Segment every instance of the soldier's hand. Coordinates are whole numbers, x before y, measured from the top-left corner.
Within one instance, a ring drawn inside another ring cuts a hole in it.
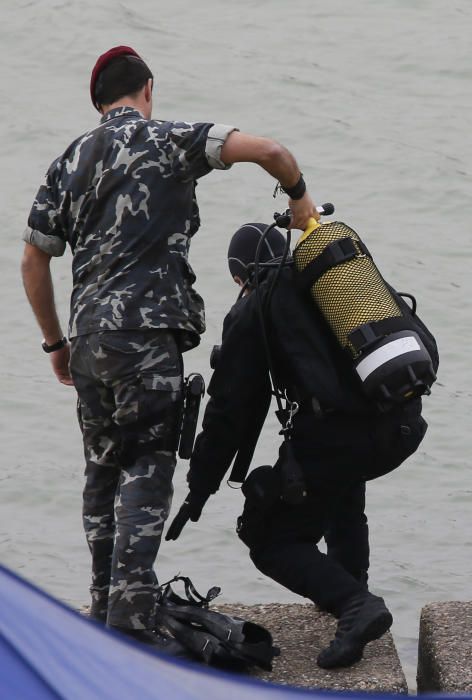
[[[189,520],[195,522],[199,520],[204,506],[209,497],[210,494],[202,494],[193,492],[189,492],[184,502],[180,508],[177,514],[174,518],[166,534],[165,539],[166,541],[175,540],[180,536],[182,530]]]
[[[319,221],[320,215],[316,210],[315,206],[308,192],[305,192],[302,198],[297,200],[289,199],[289,207],[292,213],[292,220],[290,225],[290,229],[299,229],[304,230],[307,228],[309,219],[314,218]]]
[[[51,353],[50,357],[53,370],[59,382],[66,385],[73,386],[73,381],[69,371],[70,351],[70,347],[68,343],[62,348]]]

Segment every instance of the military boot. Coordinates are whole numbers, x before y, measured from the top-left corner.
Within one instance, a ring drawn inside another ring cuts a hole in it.
[[[107,615],[107,611],[108,599],[103,600],[93,599],[89,609],[89,617],[103,623],[106,623]]]
[[[359,595],[349,601],[341,613],[337,627],[335,637],[327,648],[321,651],[317,659],[317,664],[324,669],[349,666],[357,662],[362,658],[364,648],[368,642],[381,637],[392,625],[393,619],[382,598],[367,592]]]

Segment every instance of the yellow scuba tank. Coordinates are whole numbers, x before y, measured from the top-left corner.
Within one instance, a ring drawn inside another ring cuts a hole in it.
[[[298,282],[302,288],[309,289],[312,297],[340,344],[352,357],[356,371],[368,396],[381,403],[398,402],[427,393],[435,378],[431,357],[415,329],[414,317],[405,315],[384,281],[368,250],[356,232],[342,222],[317,222],[311,218],[309,225],[296,244],[293,255]]]

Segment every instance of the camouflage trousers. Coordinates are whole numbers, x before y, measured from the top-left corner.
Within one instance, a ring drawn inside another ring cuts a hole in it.
[[[83,523],[92,559],[92,613],[109,624],[125,628],[144,629],[153,627],[155,609],[157,578],[153,568],[159,547],[164,524],[169,513],[173,491],[172,483],[182,404],[182,358],[172,332],[165,330],[111,331],[80,336],[72,340],[70,369],[78,395],[78,415],[82,431],[86,464],[83,498]]]

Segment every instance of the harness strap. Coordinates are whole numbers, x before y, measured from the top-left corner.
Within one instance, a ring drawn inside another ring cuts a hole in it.
[[[257,424],[256,429],[252,430],[250,424],[247,429],[252,432],[246,436],[247,440],[239,449],[235,459],[233,465],[228,481],[229,484],[235,483],[238,484],[242,484],[246,478],[254,453],[260,433],[259,427]]]
[[[349,333],[348,340],[352,345],[357,353],[360,353],[383,337],[392,333],[404,330],[416,330],[414,323],[410,322],[408,318],[402,315],[388,318],[364,324]]]
[[[365,244],[361,241],[356,241],[350,237],[345,237],[332,242],[325,247],[322,253],[307,265],[303,270],[298,272],[297,277],[299,286],[303,289],[308,289],[329,269],[359,256],[371,256]]]
[[[159,586],[159,592],[158,597],[161,603],[167,600],[181,604],[187,605],[206,606],[220,594],[221,588],[216,586],[209,589],[206,596],[201,595],[196,589],[189,577],[177,575],[173,579]],[[187,599],[182,598],[176,594],[171,588],[171,584],[180,581],[183,583]]]

